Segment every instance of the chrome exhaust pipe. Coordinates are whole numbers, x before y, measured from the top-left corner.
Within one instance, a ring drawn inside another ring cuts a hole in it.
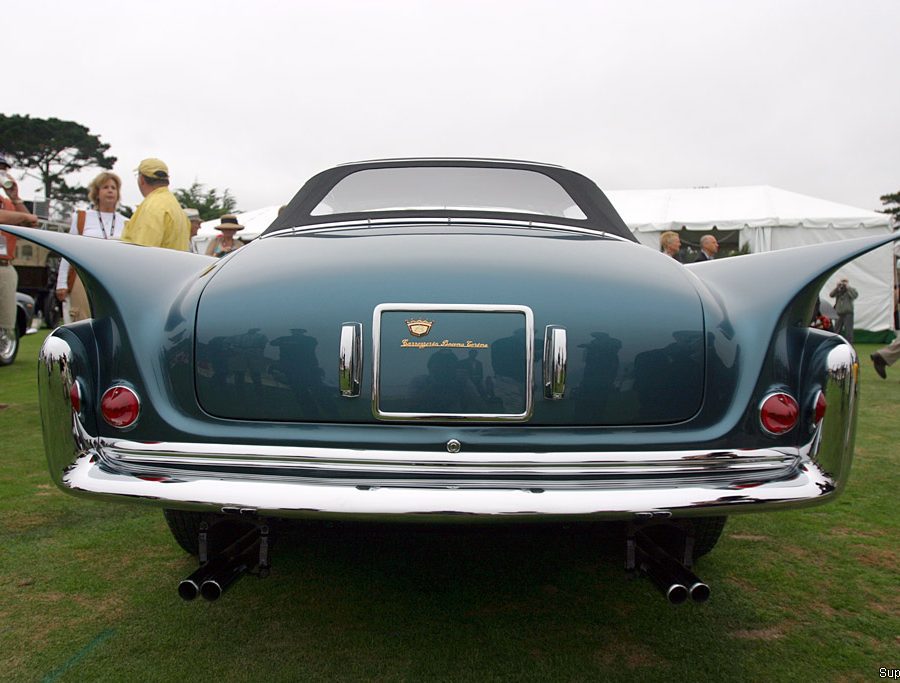
[[[697,582],[689,586],[688,587],[689,594],[693,602],[698,603],[706,602],[711,597],[711,590],[709,586],[701,581],[699,579]]]
[[[185,601],[191,601],[195,599],[199,593],[200,589],[196,581],[191,578],[188,578],[181,581],[178,586],[178,595]]]
[[[671,604],[682,604],[687,601],[689,594],[687,587],[681,583],[659,562],[639,546],[638,553],[639,558],[638,565],[642,572],[646,574]]]
[[[178,594],[184,601],[192,601],[199,595],[209,601],[215,601],[239,578],[256,564],[259,558],[261,537],[259,527],[254,527],[229,544],[221,553],[211,558],[178,584]]]
[[[639,534],[637,543],[640,549],[659,565],[665,576],[670,577],[678,584],[685,588],[686,596],[696,603],[706,602],[711,597],[711,588],[701,580],[690,570],[651,540],[644,534]]]
[[[257,538],[257,542],[248,547],[241,555],[224,564],[222,568],[208,576],[201,584],[199,590],[201,596],[206,600],[212,602],[218,600],[222,595],[226,591],[252,567],[259,555],[259,544]]]
[[[178,586],[178,594],[183,600],[188,601],[194,600],[200,593],[202,583],[209,578],[210,574],[214,572],[222,565],[224,560],[220,557],[212,561],[204,563],[189,576],[181,581]]]

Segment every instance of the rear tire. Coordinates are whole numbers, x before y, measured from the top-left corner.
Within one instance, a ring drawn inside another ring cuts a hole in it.
[[[168,509],[164,509],[163,513],[172,535],[181,548],[191,555],[199,555],[199,540],[200,526],[204,519],[204,515],[198,512]]]
[[[207,535],[207,551],[209,556],[213,556],[222,551],[240,534],[252,527],[252,523],[239,519],[234,516],[214,513],[205,513],[172,509],[164,509],[163,514],[174,539],[185,552],[195,556],[199,556],[199,537],[202,522],[206,522],[208,526]]]
[[[696,559],[705,555],[712,551],[721,537],[723,531],[727,520],[726,516],[712,517],[698,518],[693,520],[695,537],[693,557]]]
[[[656,524],[646,528],[645,532],[649,538],[680,562],[684,555],[687,528],[686,524],[691,524],[694,536],[694,543],[692,557],[694,561],[712,551],[720,538],[727,520],[725,516],[707,517],[692,518],[689,522],[685,520],[677,525],[669,523]]]

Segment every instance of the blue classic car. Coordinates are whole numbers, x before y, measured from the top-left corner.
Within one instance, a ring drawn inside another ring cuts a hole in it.
[[[852,240],[684,266],[637,243],[599,188],[584,176],[556,166],[499,160],[423,159],[354,163],[327,170],[307,182],[260,239],[222,259],[17,228],[8,231],[52,249],[75,264],[91,297],[94,319],[56,329],[42,348],[39,372],[44,437],[51,475],[58,486],[74,495],[162,506],[176,540],[202,564],[179,588],[182,597],[215,599],[245,569],[268,571],[268,528],[273,519],[296,517],[414,521],[620,521],[624,532],[626,567],[648,573],[672,602],[706,599],[710,590],[690,570],[693,560],[713,548],[729,515],[824,503],[836,497],[847,482],[853,450],[858,368],[855,350],[842,337],[808,327],[818,291],[831,271],[895,237]]]

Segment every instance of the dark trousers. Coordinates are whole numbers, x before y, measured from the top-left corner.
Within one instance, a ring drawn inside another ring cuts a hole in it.
[[[854,312],[839,314],[834,331],[838,334],[842,335],[848,342],[853,343]]]

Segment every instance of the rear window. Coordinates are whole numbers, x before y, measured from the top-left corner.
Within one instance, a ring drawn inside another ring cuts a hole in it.
[[[536,171],[502,168],[446,167],[408,167],[368,169],[352,173],[337,183],[310,214],[314,216],[366,212],[406,210],[439,210],[484,211],[524,213],[583,220],[587,217],[561,185],[551,178]]]

